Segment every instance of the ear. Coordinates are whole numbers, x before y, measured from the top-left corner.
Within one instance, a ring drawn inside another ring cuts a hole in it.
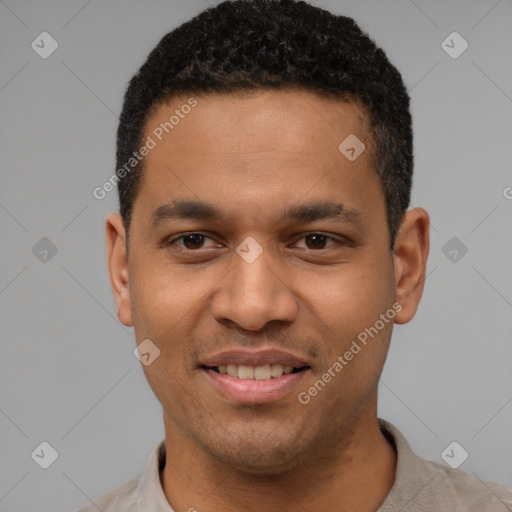
[[[414,317],[422,295],[426,273],[426,266],[429,249],[429,215],[423,208],[414,208],[405,213],[396,238],[393,254],[395,275],[396,300],[401,304],[402,308],[395,316],[395,322],[399,324],[407,323]]]
[[[117,306],[119,321],[126,326],[132,326],[131,304],[130,300],[129,283],[128,258],[126,252],[126,235],[125,230],[121,216],[117,213],[111,213],[106,220],[106,239],[108,262],[108,268],[111,286]]]

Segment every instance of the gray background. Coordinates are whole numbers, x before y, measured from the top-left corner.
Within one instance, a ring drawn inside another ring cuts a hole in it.
[[[117,119],[126,83],[162,35],[208,6],[206,0],[98,1],[42,1],[0,0],[0,140],[1,162],[0,215],[1,230],[0,263],[1,356],[0,361],[0,511],[67,511],[142,473],[150,452],[163,435],[160,407],[149,388],[133,352],[135,343],[132,331],[118,323],[107,275],[103,230],[105,215],[118,207],[114,191],[100,202],[91,195],[113,172]],[[412,204],[424,206],[432,216],[431,249],[425,293],[418,314],[410,324],[397,327],[380,388],[380,414],[402,430],[418,454],[442,463],[441,453],[454,439],[470,453],[462,469],[512,487],[512,229],[512,172],[512,4],[509,0],[455,1],[400,0],[350,1],[335,0],[311,3],[354,17],[379,43],[402,73],[411,94],[415,133],[416,172]],[[31,452],[43,441],[50,442],[60,456],[46,471],[32,461]],[[60,46],[48,59],[42,59],[30,46],[42,31],[48,31]],[[450,57],[440,44],[453,31],[459,32],[470,46],[457,60]],[[57,247],[57,253],[41,262],[31,249],[44,236]],[[456,262],[443,246],[453,237],[460,239]],[[469,249],[462,255],[461,243]]]

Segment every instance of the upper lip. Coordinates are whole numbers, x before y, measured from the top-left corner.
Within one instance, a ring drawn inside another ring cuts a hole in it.
[[[257,350],[238,349],[236,350],[231,350],[218,353],[207,358],[202,361],[201,366],[212,367],[231,364],[237,365],[258,366],[277,364],[285,366],[291,366],[295,368],[300,368],[309,365],[305,361],[294,355],[280,350],[273,349]]]

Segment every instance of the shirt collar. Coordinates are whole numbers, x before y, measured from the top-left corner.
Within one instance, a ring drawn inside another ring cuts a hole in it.
[[[415,454],[407,441],[400,431],[390,423],[382,419],[378,419],[379,428],[383,434],[395,448],[397,455],[397,463],[393,485],[381,506],[377,512],[387,512],[391,510],[396,510],[397,506],[404,507],[410,502],[435,478],[436,474],[428,471],[422,458]]]
[[[165,465],[166,455],[166,442],[164,437],[158,444],[152,453],[147,464],[145,471],[138,484],[136,496],[137,512],[146,512],[150,510],[154,512],[174,512],[173,508],[169,504],[163,491],[160,475]]]

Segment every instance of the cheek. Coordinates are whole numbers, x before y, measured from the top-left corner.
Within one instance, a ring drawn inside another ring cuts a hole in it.
[[[186,386],[183,385],[183,375],[180,374],[181,368],[171,368],[171,363],[172,359],[167,353],[162,353],[160,357],[150,366],[144,368],[145,376],[154,394],[166,413],[171,415],[176,422],[181,423],[180,418],[185,414],[191,410],[191,405],[196,404],[197,400],[188,393]]]
[[[318,326],[320,335],[324,338],[322,367],[318,369],[316,378],[322,378],[322,374],[330,369],[337,376],[332,379],[333,385],[325,396],[330,395],[332,400],[339,405],[357,402],[360,397],[373,391],[385,361],[390,339],[395,311],[392,307],[394,302],[393,273],[381,263],[379,267],[375,264],[361,265],[344,265],[324,279],[316,281],[317,286],[311,286],[312,280],[308,279],[304,280],[302,288],[307,307],[305,311]],[[336,362],[340,363],[334,368]]]
[[[147,330],[154,335],[161,335],[176,325],[181,318],[191,311],[200,298],[204,281],[200,279],[185,279],[178,269],[169,267],[164,265],[158,266],[142,261],[140,265],[134,264],[134,268],[131,274],[130,292],[135,328]]]
[[[296,275],[297,290],[303,300],[314,313],[336,332],[344,332],[354,336],[353,329],[363,329],[371,325],[393,304],[394,296],[394,282],[392,272],[374,265],[361,266],[353,264],[346,264],[323,276]]]

